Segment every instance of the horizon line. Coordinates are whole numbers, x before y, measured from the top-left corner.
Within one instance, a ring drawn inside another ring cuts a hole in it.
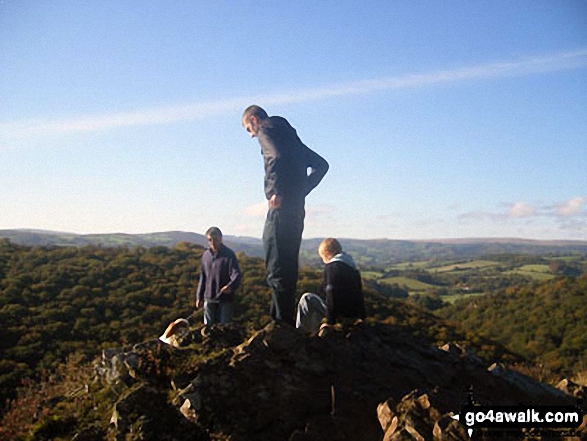
[[[365,239],[351,237],[339,236],[338,240],[375,241],[380,241],[384,240],[388,241],[411,242],[428,242],[432,243],[439,242],[472,241],[480,242],[483,241],[516,241],[539,242],[568,242],[583,243],[587,244],[587,239],[540,239],[526,238],[517,236],[481,237],[483,236],[450,238],[444,237],[420,239],[394,239],[387,237],[381,237]],[[40,228],[0,228],[0,233],[9,231],[26,232],[33,234],[60,235],[87,236],[123,235],[134,236],[141,236],[159,234],[175,233],[194,234],[204,236],[204,234],[198,233],[192,231],[178,230],[155,231],[144,233],[106,232],[107,233],[78,233],[66,231],[45,230]],[[224,237],[255,239],[261,241],[261,238],[251,236],[226,234]],[[303,241],[324,239],[325,237],[313,237],[303,238]]]

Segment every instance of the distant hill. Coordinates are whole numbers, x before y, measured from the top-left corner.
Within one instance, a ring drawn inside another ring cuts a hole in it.
[[[552,255],[587,255],[587,241],[544,241],[520,239],[467,239],[415,241],[382,239],[367,240],[349,239],[341,238],[340,242],[345,250],[351,253],[362,269],[371,267],[378,268],[384,268],[398,263],[428,260],[437,260],[442,261],[476,259],[488,256],[511,254],[525,254],[537,256]],[[321,263],[317,253],[317,249],[321,239],[305,239],[302,244],[301,257],[304,262],[317,265]]]
[[[508,238],[438,239],[422,241],[380,239],[366,240],[340,238],[343,248],[352,254],[355,259],[363,267],[383,267],[401,262],[436,259],[441,260],[475,259],[483,256],[505,254],[555,255],[576,254],[587,255],[587,241],[548,241]],[[18,245],[35,246],[77,246],[90,245],[135,247],[140,246],[146,247],[161,246],[172,247],[181,242],[186,242],[206,246],[206,240],[202,234],[178,231],[159,232],[143,234],[94,234],[82,235],[70,233],[35,230],[16,229],[18,230],[0,230],[0,238],[5,238]],[[257,238],[225,235],[224,240],[229,247],[253,257],[263,257],[263,248],[261,240]],[[302,262],[314,266],[319,266],[321,262],[317,254],[318,245],[323,238],[315,238],[303,240],[300,254]]]
[[[201,234],[177,231],[142,234],[126,234],[122,233],[110,234],[89,234],[85,235],[62,232],[58,232],[39,230],[0,230],[0,238],[6,238],[15,244],[29,246],[78,246],[89,245],[116,246],[125,246],[129,247],[138,246],[150,247],[157,246],[165,246],[169,247],[173,246],[179,242],[188,242],[204,246],[207,243],[205,237]]]

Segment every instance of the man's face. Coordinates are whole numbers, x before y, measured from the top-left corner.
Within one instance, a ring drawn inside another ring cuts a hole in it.
[[[254,116],[251,116],[247,119],[243,119],[243,120],[242,124],[245,129],[253,138],[257,137],[259,130],[259,122],[258,118]]]
[[[214,235],[207,235],[207,240],[211,250],[216,253],[222,245],[222,236]]]

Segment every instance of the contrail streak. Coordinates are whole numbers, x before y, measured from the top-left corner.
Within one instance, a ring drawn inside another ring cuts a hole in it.
[[[293,90],[285,93],[254,96],[181,105],[167,106],[141,110],[102,115],[91,115],[68,119],[58,120],[47,119],[10,122],[0,124],[0,147],[11,139],[34,138],[79,132],[89,132],[126,127],[165,124],[203,119],[208,117],[242,111],[248,104],[255,103],[266,105],[312,102],[330,98],[369,94],[374,92],[414,88],[438,84],[480,79],[490,79],[525,76],[560,70],[569,70],[587,66],[587,49],[558,53],[540,57],[530,57],[507,62],[498,62],[421,74],[414,74],[365,80],[338,84],[332,86]]]

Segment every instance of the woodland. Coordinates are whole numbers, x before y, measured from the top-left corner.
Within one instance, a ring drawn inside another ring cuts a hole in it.
[[[43,390],[49,377],[75,359],[86,370],[102,350],[158,338],[172,320],[192,315],[201,257],[204,250],[201,246],[183,242],[171,247],[107,247],[92,245],[74,247],[17,245],[0,238],[0,322],[3,328],[0,343],[0,396],[5,414],[18,405],[22,390]],[[566,375],[584,383],[587,372],[587,317],[584,306],[587,299],[587,275],[584,255],[569,256],[494,255],[465,261],[416,261],[379,268],[373,266],[363,271],[368,320],[401,327],[416,337],[436,345],[457,342],[473,349],[478,356],[490,362],[503,361],[543,381],[555,381]],[[269,322],[269,293],[262,259],[238,252],[244,281],[237,293],[236,321],[254,333]],[[316,290],[322,278],[320,267],[302,266],[297,294]],[[201,322],[201,312],[197,312],[190,321]]]

